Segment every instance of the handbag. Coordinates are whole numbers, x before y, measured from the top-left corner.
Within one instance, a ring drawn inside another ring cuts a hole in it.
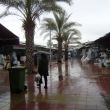
[[[35,77],[35,82],[38,83],[39,83],[41,79],[41,76],[38,72]]]

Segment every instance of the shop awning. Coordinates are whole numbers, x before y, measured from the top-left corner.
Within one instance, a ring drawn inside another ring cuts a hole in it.
[[[1,24],[0,25],[0,46],[9,45],[18,45],[19,43],[19,38],[5,27]]]
[[[98,39],[93,42],[95,43],[102,46],[106,48],[110,48],[110,33],[106,34],[105,36]]]

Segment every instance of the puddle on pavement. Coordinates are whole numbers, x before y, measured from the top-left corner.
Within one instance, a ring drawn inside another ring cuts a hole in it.
[[[72,73],[71,76],[76,77],[80,77],[80,74],[78,73]]]
[[[110,110],[110,95],[102,95],[105,101],[105,103]]]

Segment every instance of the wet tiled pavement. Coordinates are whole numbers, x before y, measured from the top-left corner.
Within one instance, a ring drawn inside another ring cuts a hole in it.
[[[35,76],[33,75],[27,76],[26,84],[28,85],[28,88],[27,92],[22,92],[24,93],[10,95],[8,79],[8,73],[0,73],[0,110],[109,110],[110,108],[110,78],[109,73],[110,75],[110,69],[102,68],[99,67],[95,65],[90,64],[82,65],[79,60],[73,59],[67,63],[63,62],[62,67],[59,65],[59,69],[57,64],[52,64],[52,66],[50,69],[50,74],[48,78],[48,89],[46,90],[44,89],[44,85],[42,84],[41,90],[38,89],[35,82],[32,80]],[[60,76],[62,75],[63,76],[59,81],[59,74]]]

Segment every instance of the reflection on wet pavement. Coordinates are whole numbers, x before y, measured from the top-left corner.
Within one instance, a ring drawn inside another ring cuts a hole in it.
[[[63,64],[58,64],[56,63],[51,66],[49,75],[48,80],[48,88],[46,91],[43,87],[44,85],[42,84],[41,90],[38,89],[36,84],[34,81],[34,86],[32,86],[33,82],[32,77],[33,79],[34,75],[30,76],[30,77],[26,79],[29,80],[25,82],[28,82],[29,89],[27,92],[19,94],[10,95],[9,89],[5,90],[5,92],[0,95],[0,110],[109,110],[109,106],[110,100],[109,95],[110,97],[110,79],[109,75],[110,71],[109,69],[101,68],[91,64],[82,65],[79,60],[74,59],[72,60],[67,62],[63,62]],[[59,76],[63,76],[60,80]]]

